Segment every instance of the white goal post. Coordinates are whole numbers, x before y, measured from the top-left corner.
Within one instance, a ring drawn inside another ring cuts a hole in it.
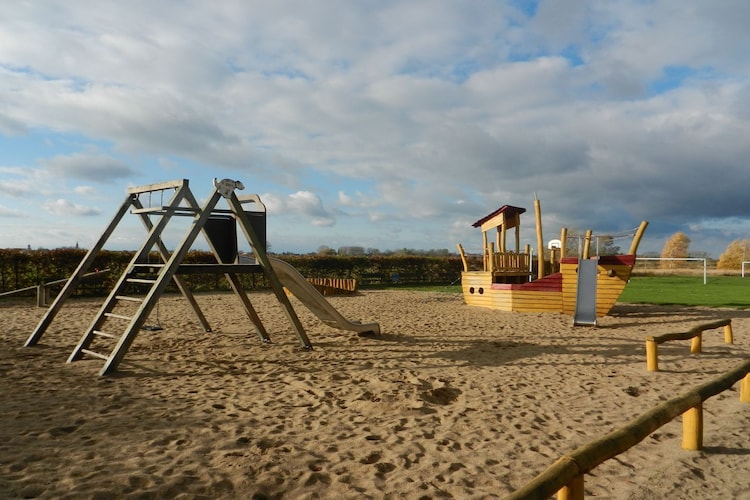
[[[750,261],[743,261],[741,264],[741,277],[745,278],[745,264],[750,264]]]
[[[703,284],[705,285],[707,282],[707,258],[656,258],[636,257],[636,262],[640,260],[663,261],[703,261]],[[744,267],[743,270],[744,273]]]

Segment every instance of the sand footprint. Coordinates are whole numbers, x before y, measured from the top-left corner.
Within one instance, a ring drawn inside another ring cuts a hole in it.
[[[434,388],[421,394],[420,396],[422,400],[428,403],[439,405],[448,405],[456,401],[459,396],[462,392],[458,389],[449,387],[440,387],[438,388]]]

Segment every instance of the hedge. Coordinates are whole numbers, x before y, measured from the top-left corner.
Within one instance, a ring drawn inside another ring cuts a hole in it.
[[[463,264],[458,256],[337,256],[284,254],[275,256],[293,265],[303,276],[321,278],[353,278],[357,280],[360,288],[412,285],[448,285],[459,280]],[[86,250],[70,248],[47,250],[0,249],[0,292],[16,290],[69,277],[86,254]],[[74,295],[106,295],[125,270],[133,256],[133,252],[121,251],[101,251],[89,271],[110,269],[110,273],[95,282],[86,282],[77,288]],[[222,274],[183,275],[190,289],[197,292],[228,290],[228,285]],[[263,290],[269,287],[263,273],[240,275],[240,281],[247,290]],[[215,259],[210,252],[190,251],[185,259],[185,263],[215,263]],[[161,263],[159,256],[154,252],[148,262]],[[171,291],[176,291],[176,287],[172,286]]]

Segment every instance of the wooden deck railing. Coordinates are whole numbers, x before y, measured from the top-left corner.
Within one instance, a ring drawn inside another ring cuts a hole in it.
[[[693,354],[701,352],[702,346],[702,333],[707,330],[710,330],[722,327],[724,328],[724,340],[726,344],[733,344],[733,336],[731,324],[731,318],[710,323],[696,326],[686,332],[678,333],[671,333],[658,336],[646,337],[647,371],[658,371],[658,345],[673,340],[683,340],[692,339],[690,351]]]
[[[558,500],[582,500],[584,496],[584,475],[605,461],[624,452],[679,415],[683,415],[683,433],[682,448],[688,450],[697,450],[702,449],[703,420],[702,415],[702,406],[704,401],[732,387],[737,381],[741,380],[740,401],[750,403],[750,359],[733,370],[678,397],[672,399],[654,408],[623,427],[599,439],[589,443],[564,456],[523,487],[506,498],[510,500],[550,498],[556,491]]]
[[[530,255],[525,253],[505,252],[495,252],[494,257],[493,270],[496,272],[512,272],[516,273],[521,272],[530,272]]]

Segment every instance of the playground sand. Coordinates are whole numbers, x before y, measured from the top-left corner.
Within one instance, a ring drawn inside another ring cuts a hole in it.
[[[328,328],[292,299],[316,349],[302,350],[280,307],[269,293],[250,295],[274,343],[262,345],[232,294],[196,296],[214,331],[204,334],[184,298],[169,295],[160,301],[159,318],[163,331],[141,331],[116,376],[97,377],[103,361],[89,360],[64,363],[100,304],[91,300],[69,300],[36,348],[21,347],[45,311],[28,302],[0,302],[3,326],[0,332],[0,497],[14,498],[501,498],[523,485],[563,455],[622,426],[653,407],[737,366],[750,355],[750,313],[742,311],[620,305],[596,327],[573,327],[568,315],[507,313],[465,306],[459,295],[408,291],[367,291],[357,296],[329,298],[345,316],[363,321],[380,321],[383,337],[369,338]],[[585,478],[585,496],[620,499],[687,498],[750,498],[750,405],[739,402],[739,384],[704,403],[704,451],[681,450],[681,418],[675,419],[617,458],[606,461]],[[702,355],[689,355],[689,340],[660,346],[660,373],[646,372],[644,337],[688,330],[691,326],[732,317],[735,343],[724,345],[722,328],[704,333]]]

